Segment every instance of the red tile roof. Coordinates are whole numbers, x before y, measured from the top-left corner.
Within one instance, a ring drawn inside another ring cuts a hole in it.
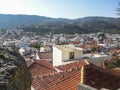
[[[85,46],[80,46],[80,48],[85,48],[83,49],[91,48],[91,46],[89,45],[83,45]]]
[[[84,60],[80,60],[69,64],[64,65],[56,66],[56,68],[63,71],[67,71],[71,69],[80,68],[84,65],[88,65],[90,63],[88,61]]]
[[[120,88],[120,77],[111,73],[110,71],[94,65],[89,65],[91,66],[86,66],[85,69],[85,74],[84,79],[85,77],[85,83],[83,84],[85,84],[98,89],[104,88],[112,90],[118,90],[116,89]]]
[[[115,90],[119,88],[120,88],[120,77],[111,73],[109,70],[101,68],[101,67],[96,66],[92,64],[86,64],[88,65],[84,64],[86,65],[80,66],[84,67],[84,69],[78,68],[67,69],[67,71],[53,73],[48,75],[42,76],[40,76],[33,78],[32,86],[36,89],[34,90],[77,90],[77,86],[79,82],[80,83],[82,82],[80,81],[84,79],[84,84],[88,85],[97,89],[106,88],[111,90]],[[81,63],[77,62],[78,63],[80,64]],[[84,73],[81,72],[86,72]],[[76,63],[75,65],[77,65]]]
[[[80,44],[80,42],[79,42],[78,42],[73,41],[69,43],[73,44]]]
[[[36,90],[77,90],[77,85],[80,81],[80,70],[74,69],[74,70],[66,72],[57,73],[53,75],[49,75],[41,77],[38,77],[33,80],[32,85],[35,89]]]
[[[43,75],[49,74],[55,72],[55,70],[52,64],[50,63],[46,60],[34,60],[34,61],[28,68],[31,73],[33,78],[38,76]]]
[[[53,53],[51,52],[39,52],[38,55],[40,59],[52,59],[53,55],[52,57]]]

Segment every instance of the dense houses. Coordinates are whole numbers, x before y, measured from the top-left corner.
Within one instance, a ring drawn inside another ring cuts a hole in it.
[[[89,34],[76,34],[72,35],[66,34],[58,34],[50,35],[52,34],[47,34],[43,36],[37,35],[33,33],[23,32],[23,30],[19,30],[13,29],[11,30],[7,30],[5,34],[0,36],[0,44],[3,46],[12,47],[15,49],[22,55],[26,62],[28,69],[31,73],[32,79],[32,84],[31,89],[34,90],[119,90],[120,88],[120,69],[117,67],[120,62],[120,61],[118,61],[120,58],[120,35],[118,34],[111,34],[100,32],[101,33]],[[110,67],[115,66],[114,69]]]

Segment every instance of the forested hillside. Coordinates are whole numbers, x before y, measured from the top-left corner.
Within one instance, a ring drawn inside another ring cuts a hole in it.
[[[42,34],[51,33],[49,32],[54,33],[66,33],[70,34],[79,33],[90,33],[105,31],[103,32],[116,33],[120,33],[120,20],[117,18],[101,17],[89,17],[74,19],[57,18],[53,18],[41,16],[31,15],[8,15],[0,14],[0,28],[17,27],[21,28],[25,31],[27,32],[29,31],[34,32],[38,34]]]

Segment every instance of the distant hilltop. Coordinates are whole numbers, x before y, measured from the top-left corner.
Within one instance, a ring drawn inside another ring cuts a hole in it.
[[[94,17],[88,17],[75,19],[71,19],[59,18],[52,18],[43,16],[31,15],[24,15],[20,14],[16,15],[10,14],[0,14],[0,27],[10,27],[22,25],[35,24],[42,24],[47,22],[51,23],[49,22],[54,23],[81,23],[93,20],[108,21],[112,22],[116,21],[116,18],[102,17],[96,17],[98,16]]]
[[[3,27],[1,28],[8,27],[12,27],[16,26],[14,27],[21,25],[35,24],[39,24],[52,21],[57,21],[55,20],[60,21],[62,21],[60,20],[66,21],[67,19],[58,18],[58,19],[47,17],[43,16],[31,15],[21,15],[23,14],[19,15],[5,14],[0,14],[0,28]]]
[[[101,17],[95,16],[81,18],[75,19],[58,18],[52,18],[43,16],[31,15],[16,15],[4,14],[0,14],[0,28],[17,27],[19,26],[21,28],[25,31],[30,32],[34,32],[38,34],[44,34],[52,32],[53,33],[64,33],[68,34],[81,33],[79,34],[84,33],[101,32],[101,31],[108,32],[116,33],[120,33],[120,22],[118,18],[105,17]]]

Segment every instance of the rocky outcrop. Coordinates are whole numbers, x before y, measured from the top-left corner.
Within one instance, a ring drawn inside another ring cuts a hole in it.
[[[11,51],[1,48],[0,49],[0,90],[31,90],[31,82],[32,82],[30,73],[27,68],[26,63],[23,57],[22,57],[18,54],[15,52]]]

